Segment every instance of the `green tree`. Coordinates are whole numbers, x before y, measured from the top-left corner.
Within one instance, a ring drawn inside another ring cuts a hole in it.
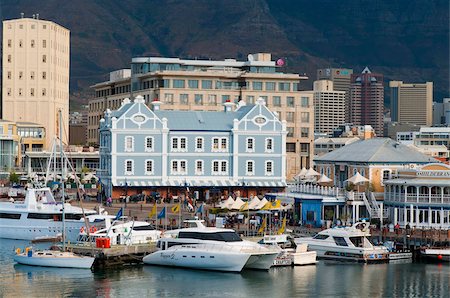
[[[10,172],[9,179],[10,183],[19,183],[20,177],[19,175],[14,172]]]

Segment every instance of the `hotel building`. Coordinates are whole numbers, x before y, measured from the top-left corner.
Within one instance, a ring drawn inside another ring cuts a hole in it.
[[[31,18],[23,18],[3,21],[3,49],[2,72],[2,119],[17,122],[31,122],[43,125],[46,131],[46,146],[49,147],[54,136],[59,133],[59,126],[58,111],[62,109],[63,117],[62,126],[64,130],[63,137],[65,142],[68,142],[69,102],[69,94],[70,32],[65,28],[51,21],[41,20],[35,16]]]
[[[384,92],[383,75],[379,74],[373,73],[366,67],[361,74],[352,74],[351,79],[350,108],[350,122],[356,125],[370,125],[374,128],[376,135],[381,136],[383,135],[384,126],[383,122],[384,102]]]
[[[332,135],[333,131],[341,125],[345,123],[345,98],[346,92],[342,91],[335,91],[333,88],[333,82],[329,80],[322,80],[318,81],[315,81],[313,90],[314,96],[314,105],[315,113],[314,111],[315,122],[314,133]]]
[[[258,98],[255,104],[245,105],[242,101],[236,110],[232,110],[233,102],[224,102],[225,110],[220,112],[212,111],[175,111],[161,110],[162,102],[152,101],[153,111],[146,105],[143,97],[139,95],[131,102],[126,98],[119,109],[115,111],[106,110],[105,117],[100,122],[100,168],[97,172],[106,190],[106,195],[116,198],[124,194],[148,192],[158,192],[164,197],[192,192],[197,194],[200,199],[208,199],[214,194],[227,195],[234,191],[239,191],[245,196],[255,195],[269,191],[282,191],[286,184],[286,152],[287,122],[279,120],[275,114],[266,107],[264,99]]]
[[[333,83],[333,87],[335,91],[345,91],[345,122],[348,123],[350,122],[350,94],[351,76],[353,73],[353,69],[339,68],[327,68],[323,69],[317,69],[317,80],[331,80]]]
[[[427,126],[431,126],[433,121],[433,82],[428,82],[421,84],[414,83],[412,84],[403,83],[402,81],[390,81],[389,83],[391,94],[391,121],[402,123],[407,123]]]
[[[161,109],[179,111],[221,111],[224,103],[229,101],[236,103],[243,101],[247,104],[255,104],[257,98],[262,97],[270,109],[278,114],[278,118],[286,121],[288,134],[286,139],[287,163],[286,175],[289,180],[299,172],[302,167],[310,167],[313,153],[314,125],[313,94],[309,92],[299,91],[299,81],[307,78],[298,74],[280,72],[276,62],[271,60],[271,55],[266,53],[248,55],[248,61],[237,61],[233,58],[220,61],[206,60],[188,60],[176,58],[144,57],[132,59],[131,69],[124,69],[111,73],[109,81],[96,84],[92,87],[95,91],[95,98],[89,102],[88,144],[97,144],[99,139],[99,122],[106,109],[118,109],[123,99],[127,97],[141,95],[147,104],[157,99],[162,102]]]
[[[410,227],[425,228],[450,229],[450,168],[448,165],[431,163],[418,167],[399,170],[395,178],[385,181],[384,202],[389,211],[389,216],[393,223],[405,227],[408,223]]]

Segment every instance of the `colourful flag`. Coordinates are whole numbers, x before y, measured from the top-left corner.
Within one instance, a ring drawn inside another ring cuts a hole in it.
[[[157,218],[158,219],[165,218],[166,208],[165,206],[158,215]]]
[[[153,207],[149,214],[149,218],[150,218],[156,215],[157,213],[157,205],[156,202],[153,206]]]
[[[286,229],[286,217],[284,217],[282,223],[282,225],[278,231],[279,236],[280,235],[284,233]]]
[[[258,233],[263,233],[265,231],[266,225],[266,218],[264,218],[262,223],[258,231]]]
[[[172,213],[176,213],[180,212],[180,204],[176,204],[178,205],[174,205],[171,209]]]
[[[277,210],[281,208],[281,202],[280,200],[276,200],[275,203],[274,201],[271,207],[271,209]]]
[[[203,204],[201,204],[198,208],[196,212],[194,213],[199,213],[203,214]]]
[[[120,209],[116,215],[116,216],[114,220],[116,220],[120,219],[123,215],[123,208],[120,208]]]
[[[240,211],[246,211],[250,208],[247,207],[249,207],[248,202],[245,202],[245,204],[243,204],[239,210]]]

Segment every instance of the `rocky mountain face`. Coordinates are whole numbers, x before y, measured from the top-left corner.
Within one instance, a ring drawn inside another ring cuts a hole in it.
[[[261,52],[271,52],[274,57],[286,57],[288,72],[307,73],[314,81],[317,68],[332,66],[353,68],[355,72],[361,71],[367,64],[373,71],[385,74],[386,81],[392,79],[410,82],[435,81],[435,100],[449,95],[449,4],[447,0],[340,0],[186,0],[180,1],[130,0],[126,1],[110,0],[39,1],[31,0],[3,0],[0,5],[2,19],[18,18],[23,11],[27,17],[39,12],[41,18],[54,21],[71,30],[71,91],[73,100],[86,99],[89,95],[88,86],[105,79],[108,71],[129,67],[131,58],[137,56],[167,56],[189,58],[208,58],[215,59],[232,58],[245,59],[248,53]]]

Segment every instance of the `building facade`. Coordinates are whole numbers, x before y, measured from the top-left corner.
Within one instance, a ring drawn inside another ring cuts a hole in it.
[[[382,136],[384,128],[383,120],[384,108],[384,90],[383,75],[379,74],[373,73],[366,67],[361,74],[352,74],[351,79],[350,108],[350,122],[356,125],[370,125],[374,128],[375,132],[378,136]]]
[[[400,170],[395,178],[385,181],[385,195],[384,203],[389,211],[389,216],[393,223],[398,224],[403,227],[407,226],[419,228],[425,228],[450,229],[450,167],[447,165],[430,163],[414,169],[404,169]]]
[[[241,104],[234,112],[231,108],[234,104],[230,102],[224,102],[225,110],[221,112],[205,111],[169,111],[160,109],[162,102],[152,101],[153,111],[146,105],[143,96],[137,96],[133,102],[126,98],[119,109],[112,112],[108,109],[100,123],[100,168],[98,175],[105,188],[107,196],[117,197],[130,192],[159,192],[163,197],[184,194],[186,190],[197,193],[199,198],[208,199],[215,193],[230,193],[238,190],[245,195],[257,194],[284,188],[286,184],[286,149],[285,145],[287,133],[286,121],[281,122],[274,113],[266,107],[264,99],[259,98],[254,105]]]
[[[348,123],[350,122],[350,94],[351,76],[353,73],[353,69],[339,68],[327,68],[323,69],[317,69],[317,80],[330,80],[333,82],[333,86],[335,91],[342,91],[346,92],[345,95],[345,122]]]
[[[68,139],[69,107],[69,74],[70,52],[70,31],[52,21],[40,20],[35,15],[34,18],[23,18],[3,21],[3,29],[2,92],[3,96],[2,105],[2,118],[15,122],[31,122],[43,125],[46,131],[46,145],[50,146],[53,136],[57,135],[59,131],[58,111],[62,110],[63,116],[62,126],[65,132],[63,136],[66,143]]]
[[[328,135],[332,134],[334,129],[345,123],[345,101],[346,91],[335,91],[333,88],[333,82],[329,80],[320,80],[314,82],[313,92],[314,94],[314,114],[315,120],[314,133],[324,133]]]
[[[404,83],[401,81],[390,81],[389,84],[391,96],[391,120],[395,122],[431,126],[433,122],[433,82],[428,82],[421,84],[416,83],[410,84]]]
[[[270,109],[278,114],[279,120],[286,120],[288,133],[286,141],[287,161],[288,166],[286,170],[287,179],[291,179],[299,172],[302,167],[309,167],[312,160],[313,150],[314,111],[313,106],[313,96],[311,92],[299,91],[299,81],[307,78],[298,74],[279,72],[275,61],[271,61],[271,55],[264,53],[248,55],[248,61],[237,61],[233,59],[227,59],[222,61],[202,60],[187,60],[176,58],[149,57],[132,59],[131,70],[126,69],[111,73],[109,81],[96,84],[92,87],[95,91],[95,97],[89,104],[88,143],[97,145],[99,122],[105,110],[119,108],[123,99],[127,97],[141,95],[147,104],[157,99],[163,103],[161,110],[194,111],[221,111],[225,102],[230,101],[236,103],[243,101],[247,104],[254,104],[257,98],[262,97]]]

